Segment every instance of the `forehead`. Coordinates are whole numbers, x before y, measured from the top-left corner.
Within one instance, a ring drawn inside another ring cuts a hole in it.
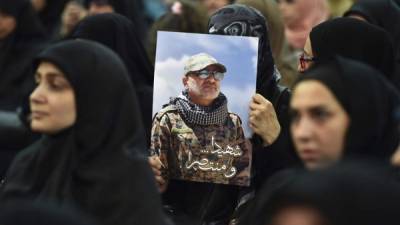
[[[58,77],[66,79],[66,78],[63,72],[62,72],[60,68],[59,68],[54,64],[50,62],[45,61],[41,61],[43,62],[40,62],[38,67],[36,71],[37,74],[42,76],[46,76],[51,75],[55,77]]]
[[[296,86],[293,92],[292,98],[290,103],[290,107],[296,109],[304,109],[323,106],[330,107],[340,107],[340,105],[336,98],[330,90],[322,83],[318,81],[314,80],[306,80],[308,81],[303,81]]]

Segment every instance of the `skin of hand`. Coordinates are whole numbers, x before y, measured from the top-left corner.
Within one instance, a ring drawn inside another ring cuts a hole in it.
[[[162,162],[161,161],[157,155],[153,155],[153,156],[148,157],[148,161],[150,166],[152,169],[153,173],[154,173],[157,186],[161,194],[162,193],[167,189],[168,184],[162,176],[161,170],[163,166]]]
[[[261,136],[264,142],[264,146],[268,146],[272,144],[278,137],[280,133],[281,129],[275,110],[271,102],[270,102],[261,95],[256,93],[252,98],[250,105],[249,121],[249,125],[253,132]]]

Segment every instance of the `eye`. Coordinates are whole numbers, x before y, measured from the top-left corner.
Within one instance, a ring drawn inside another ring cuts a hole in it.
[[[312,109],[310,112],[311,117],[317,121],[318,122],[323,122],[327,120],[332,115],[328,110],[320,108],[314,108],[316,109]]]

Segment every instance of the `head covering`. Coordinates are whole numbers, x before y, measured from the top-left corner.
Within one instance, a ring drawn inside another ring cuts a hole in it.
[[[72,32],[71,38],[89,39],[103,44],[115,51],[120,56],[127,68],[129,73],[131,83],[135,86],[135,90],[138,97],[141,108],[142,116],[146,130],[147,137],[146,140],[150,140],[150,133],[152,120],[152,116],[153,76],[153,68],[147,56],[143,46],[132,22],[124,16],[114,13],[108,13],[104,14],[100,14],[87,17],[78,24]]]
[[[345,137],[344,158],[353,158],[370,157],[388,161],[398,146],[400,138],[399,127],[399,123],[397,114],[400,106],[400,98],[399,94],[393,86],[385,79],[381,73],[365,64],[352,60],[339,57],[336,57],[330,60],[318,62],[302,76],[301,75],[294,88],[301,82],[309,80],[316,80],[320,82],[330,90],[347,113],[350,119],[350,124]]]
[[[131,79],[135,84],[153,86],[153,69],[146,55],[145,51],[138,34],[136,32],[134,24],[125,17],[115,13],[106,13],[90,16],[85,18],[76,26],[71,35],[71,38],[89,39],[103,44],[115,51],[122,59],[128,69]]]
[[[43,61],[53,63],[64,73],[74,90],[77,115],[77,119],[73,126],[62,131],[55,135],[46,135],[39,141],[21,152],[14,161],[6,177],[1,196],[1,201],[16,198],[31,198],[37,200],[52,200],[61,205],[73,204],[86,213],[93,216],[99,224],[111,225],[126,224],[163,224],[160,199],[156,189],[152,172],[149,167],[146,159],[140,155],[146,151],[143,128],[136,95],[128,77],[127,72],[122,62],[116,54],[104,46],[91,41],[79,40],[72,40],[59,43],[48,48],[37,56],[36,66]]]
[[[70,0],[44,0],[45,2],[45,6],[42,10],[38,12],[38,15],[41,21],[41,22],[47,31],[47,33],[51,35],[55,33],[56,30],[60,24],[61,20],[61,15],[65,7]]]
[[[394,72],[395,54],[393,50],[393,45],[390,37],[387,32],[380,28],[353,18],[337,18],[322,23],[313,28],[310,34],[310,38],[313,54],[317,59],[331,56],[335,54],[361,61],[375,68],[384,74],[389,80],[393,80]]]
[[[186,75],[190,72],[202,70],[203,69],[210,65],[214,65],[218,66],[221,70],[221,72],[226,72],[226,67],[222,64],[218,62],[215,58],[208,54],[204,53],[200,53],[189,57],[189,59],[185,62],[184,71],[184,75]]]
[[[285,34],[288,41],[290,45],[294,48],[299,49],[303,48],[309,33],[314,26],[328,19],[329,17],[329,8],[326,0],[295,0],[290,3],[286,3],[292,5],[288,6],[296,9],[292,11],[297,13],[295,15],[290,15],[296,18],[291,20],[290,19],[290,23],[284,20],[285,28]]]
[[[260,12],[253,8],[244,5],[234,4],[233,5],[229,5],[222,8],[217,11],[210,17],[208,25],[208,32],[211,34],[216,34],[238,36],[250,36],[259,38],[258,62],[256,87],[256,91],[268,99],[272,97],[267,93],[273,89],[271,87],[276,86],[276,80],[280,75],[274,63],[268,35],[268,30],[265,19]]]
[[[356,224],[371,225],[379,224],[394,225],[398,223],[398,207],[400,207],[400,186],[391,176],[391,171],[381,165],[371,162],[353,163],[342,163],[324,170],[298,172],[284,185],[273,191],[266,186],[261,190],[251,213],[253,220],[242,224],[260,225],[271,224],[272,220],[283,210],[293,207],[300,207],[314,210],[322,219],[326,223],[317,223],[320,224],[343,225],[352,225]]]
[[[362,16],[364,18],[370,23],[380,27],[387,31],[390,35],[394,43],[394,49],[396,56],[396,68],[395,70],[397,75],[395,79],[397,80],[396,83],[399,89],[400,87],[400,28],[397,24],[400,24],[400,0],[359,0],[354,2],[354,5],[345,13],[345,17],[353,14]]]
[[[13,110],[21,103],[23,98],[29,93],[34,85],[33,77],[31,75],[31,64],[33,58],[41,48],[43,43],[45,40],[45,33],[43,28],[29,0],[0,0],[0,11],[15,18],[17,26],[14,31],[2,40],[0,40],[0,109]]]
[[[146,33],[147,28],[144,13],[144,8],[143,1],[141,0],[84,0],[84,5],[88,8],[92,2],[96,4],[103,5],[109,5],[113,7],[115,13],[121,14],[129,19],[130,19],[135,26],[135,30],[142,41],[143,40],[145,39]]]

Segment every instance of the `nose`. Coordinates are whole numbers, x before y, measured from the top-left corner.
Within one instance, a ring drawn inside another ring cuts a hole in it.
[[[312,137],[314,127],[311,120],[306,118],[302,118],[298,120],[300,121],[292,122],[291,126],[292,128],[292,136],[295,142],[300,143],[306,143],[310,141]]]
[[[31,104],[41,104],[46,102],[46,98],[44,88],[42,86],[44,85],[38,85],[31,94],[30,96],[30,100]]]

